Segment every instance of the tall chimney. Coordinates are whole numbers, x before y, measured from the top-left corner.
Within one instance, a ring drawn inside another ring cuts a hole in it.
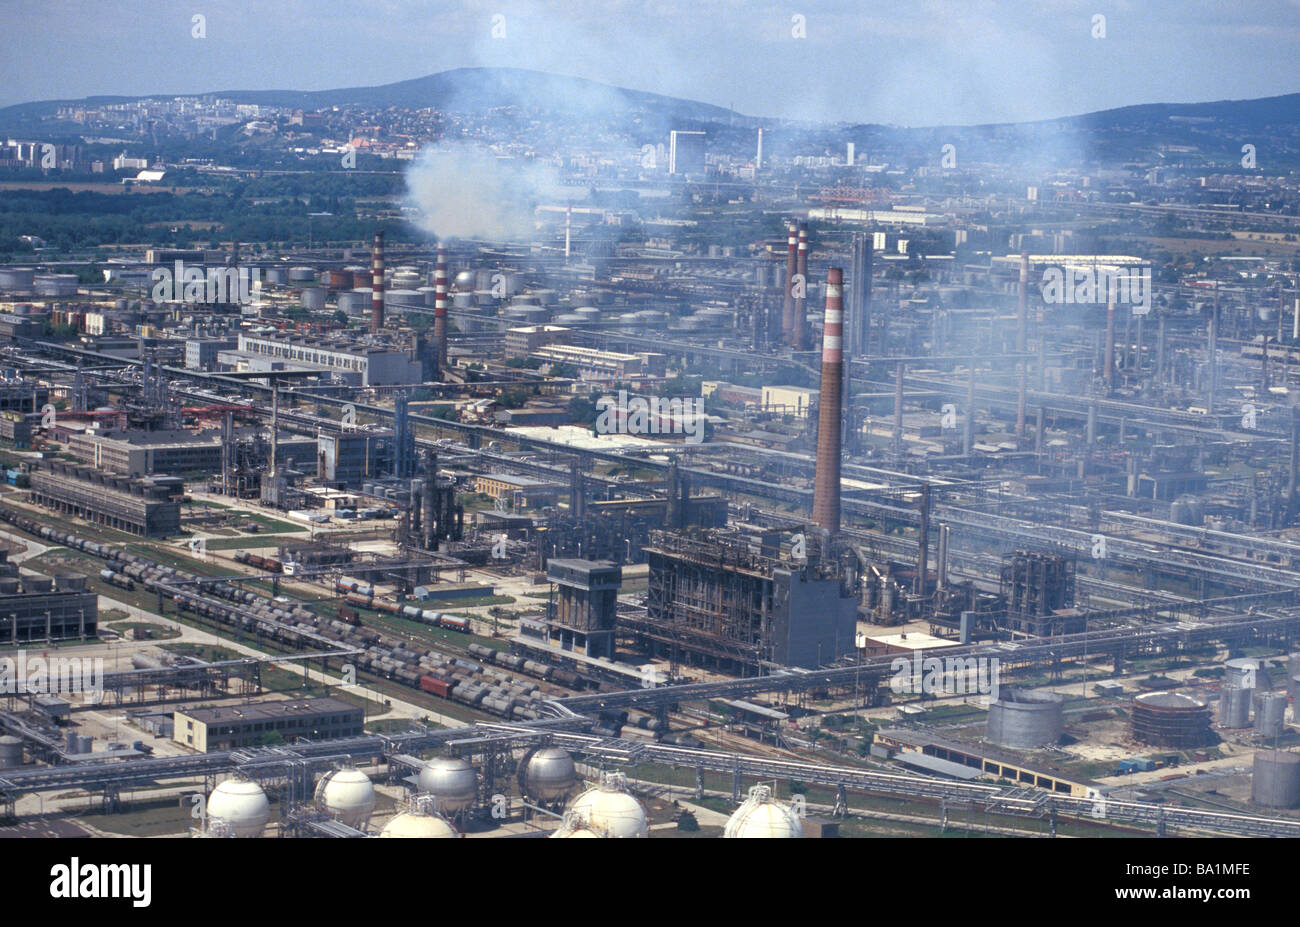
[[[833,267],[827,271],[825,318],[819,398],[819,413],[813,510],[813,521],[827,531],[837,534],[840,530],[841,434],[843,365],[843,324],[842,269]]]
[[[444,248],[440,245],[437,251],[437,259],[435,273],[435,307],[433,332],[437,356],[438,378],[443,379],[447,361],[447,294],[448,290],[447,273]]]
[[[1108,395],[1113,391],[1114,385],[1115,322],[1115,300],[1113,294],[1108,301],[1105,343],[1104,372],[1105,387]]]
[[[763,162],[763,129],[759,127],[757,137],[757,147],[755,168],[756,172],[762,170]]]
[[[383,251],[385,234],[382,230],[375,233],[372,251],[372,301],[370,329],[372,333],[377,333],[383,328],[385,319],[384,294],[384,258]]]
[[[808,283],[807,266],[808,238],[807,223],[800,223],[798,229],[797,254],[797,273],[802,280],[801,290],[805,295],[795,297],[793,343],[793,349],[800,351],[808,349],[807,315],[807,306],[806,295]]]
[[[788,228],[787,251],[787,271],[785,283],[783,311],[782,316],[782,335],[784,343],[788,346],[793,346],[795,320],[793,294],[793,279],[797,271],[797,228],[795,222],[790,222]]]
[[[1026,350],[1027,310],[1029,265],[1027,252],[1022,252],[1020,265],[1017,312],[1017,337],[1016,348],[1017,352],[1023,354]]]

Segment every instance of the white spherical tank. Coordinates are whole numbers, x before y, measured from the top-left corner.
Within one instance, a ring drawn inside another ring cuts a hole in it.
[[[520,778],[525,795],[536,801],[556,801],[567,795],[577,782],[576,770],[571,756],[565,750],[555,747],[544,747],[525,756]]]
[[[570,806],[569,811],[576,817],[584,820],[593,831],[611,838],[643,838],[648,836],[648,825],[645,811],[637,800],[626,789],[624,776],[616,774],[603,774],[601,784],[579,795]]]
[[[330,815],[350,827],[361,828],[367,823],[376,804],[376,793],[370,778],[360,769],[345,767],[328,773],[320,779],[316,792],[316,800]]]
[[[417,838],[421,839],[442,838],[456,838],[458,834],[449,822],[435,814],[427,813],[417,808],[399,814],[392,818],[380,833],[380,838]]]
[[[260,837],[270,816],[269,802],[261,785],[247,779],[235,777],[224,781],[215,788],[207,800],[206,815],[209,821],[218,821],[228,826],[237,837]]]
[[[452,814],[472,807],[477,795],[477,775],[475,769],[467,760],[457,757],[444,757],[432,760],[420,771],[418,779],[418,791],[434,796],[439,812]]]
[[[740,805],[728,820],[722,836],[726,838],[801,838],[803,834],[802,822],[792,807],[774,799],[769,787],[760,785],[752,788],[747,799]]]

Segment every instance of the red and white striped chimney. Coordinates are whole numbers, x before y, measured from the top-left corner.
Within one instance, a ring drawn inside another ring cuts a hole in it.
[[[433,333],[437,352],[439,376],[441,377],[447,358],[447,305],[448,283],[445,252],[441,244],[437,250],[437,258],[435,274],[435,308]]]
[[[792,221],[788,225],[787,256],[787,271],[785,283],[784,298],[782,318],[782,340],[788,347],[793,345],[795,322],[793,294],[793,279],[797,271],[797,225]]]
[[[843,379],[843,326],[842,269],[833,267],[827,271],[821,378],[819,393],[819,412],[813,509],[813,522],[834,534],[840,530],[841,433]]]
[[[808,247],[808,232],[806,223],[800,223],[798,229],[796,272],[802,280],[800,291],[805,295],[795,297],[793,349],[802,351],[809,348],[808,340],[807,307],[806,295],[808,283],[807,265]]]
[[[378,333],[384,326],[385,318],[384,289],[384,256],[383,251],[385,234],[382,230],[375,233],[372,250],[372,301],[370,329],[372,333]]]

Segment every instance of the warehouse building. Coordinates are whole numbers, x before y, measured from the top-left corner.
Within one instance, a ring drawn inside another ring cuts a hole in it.
[[[363,733],[364,713],[362,708],[336,698],[317,698],[275,701],[234,706],[190,709],[174,712],[173,740],[201,752],[236,749],[273,743],[281,739],[291,743],[300,739],[319,740],[358,736]]]
[[[220,432],[213,430],[198,434],[182,430],[160,430],[72,434],[67,442],[69,451],[97,469],[130,476],[161,474],[216,473],[221,471],[223,464]],[[291,459],[296,469],[315,474],[317,447],[315,438],[284,433],[277,443],[277,462],[284,468]],[[236,429],[236,439],[257,433],[258,429]]]
[[[47,577],[30,575],[19,577],[15,566],[7,561],[8,552],[0,549],[0,644],[17,646],[30,643],[94,638],[97,630],[98,594],[86,591],[86,577],[75,574],[60,576],[53,580]]]
[[[237,351],[252,358],[285,363],[300,367],[319,369],[323,374],[330,373],[341,375],[344,380],[363,386],[417,384],[423,381],[421,360],[411,352],[348,341],[324,339],[290,335],[254,335],[239,333]],[[261,368],[255,365],[248,368],[255,372]]]
[[[125,532],[150,537],[174,535],[180,531],[179,497],[183,494],[183,483],[179,478],[157,477],[138,479],[115,476],[91,468],[55,461],[31,473],[30,501],[64,514],[69,514]]]

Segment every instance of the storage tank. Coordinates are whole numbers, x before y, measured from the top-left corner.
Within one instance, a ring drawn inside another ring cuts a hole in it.
[[[1293,699],[1296,695],[1297,691],[1297,681],[1300,680],[1300,653],[1293,653],[1288,655],[1287,674],[1288,693]]]
[[[568,810],[575,816],[584,821],[594,831],[610,838],[644,838],[648,836],[648,825],[645,812],[640,803],[626,790],[626,780],[622,773],[604,772],[600,784],[584,792],[573,801]]]
[[[410,809],[395,816],[385,825],[380,834],[380,838],[417,838],[421,839],[440,838],[455,838],[459,836],[455,829],[448,821],[433,810],[431,801],[417,798]]]
[[[1135,697],[1132,704],[1131,721],[1133,738],[1146,744],[1184,749],[1213,742],[1214,736],[1210,728],[1210,713],[1206,703],[1189,695],[1167,692],[1152,692]]]
[[[1275,750],[1260,750],[1254,754],[1252,781],[1252,802],[1263,807],[1278,808],[1295,808],[1300,806],[1300,754]]]
[[[75,296],[78,290],[79,282],[77,275],[73,274],[44,274],[35,276],[33,280],[33,287],[37,295],[57,297],[66,296]]]
[[[344,767],[325,774],[319,781],[315,795],[316,800],[332,817],[353,828],[363,828],[368,821],[376,803],[376,793],[370,778],[361,770],[350,767]]]
[[[1229,729],[1242,729],[1250,726],[1250,714],[1253,689],[1232,689],[1226,688],[1221,691],[1220,699],[1219,723],[1222,728]]]
[[[437,810],[445,814],[453,814],[468,809],[474,804],[477,794],[477,775],[473,766],[465,758],[455,757],[434,758],[423,767],[418,776],[418,791],[435,797]]]
[[[1288,702],[1286,695],[1282,693],[1263,692],[1257,695],[1255,701],[1255,721],[1254,734],[1269,738],[1276,738],[1283,733],[1285,713]]]
[[[33,268],[18,267],[0,268],[0,289],[11,290],[23,290],[30,289],[34,283],[35,272]]]
[[[306,287],[302,289],[300,296],[300,302],[305,309],[314,311],[324,309],[326,304],[326,290],[321,287]]]
[[[246,778],[237,775],[220,783],[209,796],[205,814],[210,821],[218,821],[229,826],[237,837],[260,837],[270,816],[270,808],[266,794],[260,785]]]
[[[986,738],[997,745],[1013,748],[1032,748],[1059,744],[1064,732],[1063,696],[1058,693],[1011,689],[1002,692],[999,698],[990,704],[986,724]]]
[[[527,753],[521,761],[519,778],[524,794],[535,802],[555,802],[565,797],[576,786],[577,776],[573,758],[563,749],[556,747],[542,747]]]
[[[20,738],[9,735],[0,736],[0,769],[12,768],[21,766],[23,761],[23,745]]]
[[[747,797],[731,816],[724,828],[723,838],[801,838],[803,834],[802,822],[793,807],[775,799],[769,786],[759,784],[751,788]]]
[[[1224,688],[1251,688],[1268,689],[1272,687],[1269,671],[1263,661],[1253,658],[1236,658],[1225,661]]]
[[[286,271],[282,268],[272,267],[266,269],[263,276],[265,283],[270,284],[281,285],[285,283],[287,278]]]
[[[312,282],[316,281],[316,272],[313,268],[304,266],[298,266],[289,269],[288,274],[288,280],[295,283]]]

